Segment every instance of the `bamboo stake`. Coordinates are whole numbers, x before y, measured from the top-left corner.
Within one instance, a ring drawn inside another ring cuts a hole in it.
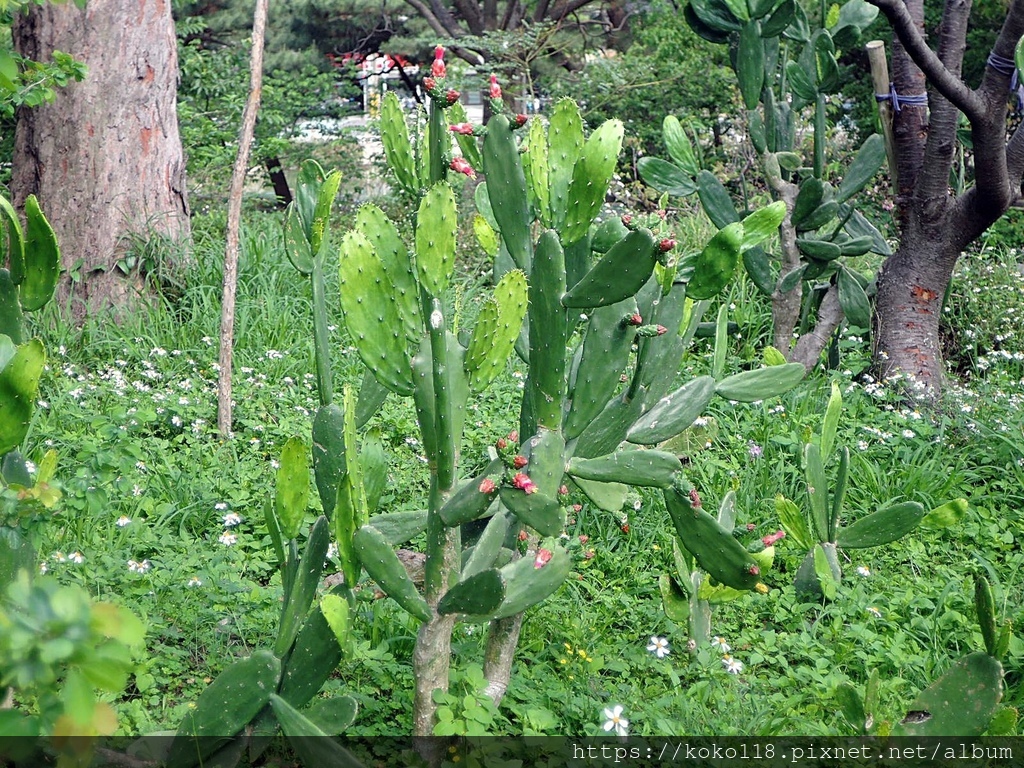
[[[885,51],[884,42],[879,40],[874,40],[867,43],[865,47],[868,56],[872,79],[874,93],[878,95],[889,93],[890,81]],[[893,105],[887,100],[880,101],[876,99],[885,144],[892,191],[895,196],[898,190],[897,177],[896,152],[892,125],[893,117]]]
[[[254,15],[250,64],[250,88],[244,111],[237,152],[229,193],[223,285],[218,384],[218,430],[223,438],[231,437],[232,409],[231,403],[233,342],[239,249],[239,236],[244,183],[261,96],[265,31],[269,0],[256,0]]]

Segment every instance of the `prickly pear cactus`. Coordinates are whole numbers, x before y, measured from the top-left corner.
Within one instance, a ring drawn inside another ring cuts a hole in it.
[[[673,543],[673,560],[676,573],[661,575],[659,583],[664,609],[669,618],[688,627],[689,648],[693,653],[710,639],[713,605],[735,600],[750,593],[750,576],[758,577],[770,569],[774,561],[774,543],[786,534],[780,532],[744,543],[743,539],[752,538],[754,526],[736,527],[736,496],[731,490],[723,498],[716,517],[712,518],[701,510],[699,494],[691,487],[679,484],[668,505],[674,524],[679,516],[683,528],[676,522],[678,537]],[[754,581],[753,591],[766,593],[767,587],[759,581]],[[715,573],[721,573],[734,584],[717,579]],[[737,569],[743,582],[741,587],[734,586],[739,580],[735,575]],[[735,543],[725,545],[725,534]],[[705,560],[711,565],[710,570],[703,567]],[[692,527],[700,530],[693,536]],[[699,522],[691,523],[690,517]]]
[[[842,576],[838,549],[856,549],[882,546],[906,536],[927,518],[931,528],[943,527],[953,523],[960,517],[950,513],[951,508],[965,512],[967,503],[963,498],[943,505],[928,513],[919,502],[890,500],[876,511],[845,524],[844,503],[848,482],[850,455],[848,448],[842,446],[835,461],[835,481],[830,490],[826,466],[834,447],[837,426],[842,410],[842,398],[838,385],[833,383],[820,434],[816,441],[803,445],[803,460],[808,502],[803,511],[793,502],[780,496],[776,500],[776,510],[783,528],[791,540],[808,551],[796,574],[795,585],[798,597],[811,601],[834,597]]]
[[[42,502],[44,507],[51,507],[59,493],[48,488],[47,477],[40,473],[33,482],[18,448],[26,437],[38,397],[39,382],[46,362],[45,346],[39,338],[28,339],[24,323],[25,313],[39,310],[47,304],[55,291],[60,269],[60,251],[52,228],[40,208],[35,196],[29,196],[25,204],[25,229],[9,200],[0,195],[0,469],[0,483],[18,488],[21,499],[28,503]],[[20,522],[21,514],[0,517],[0,591],[14,579],[18,570],[26,569],[33,573],[34,549]],[[47,466],[55,463],[55,455],[46,459]]]
[[[815,26],[799,3],[777,0],[749,4],[695,0],[685,9],[685,18],[696,34],[713,43],[728,44],[735,54],[730,58],[744,105],[747,134],[760,163],[761,176],[776,199],[785,203],[787,215],[781,223],[780,254],[770,254],[757,245],[744,251],[742,259],[745,270],[758,289],[774,299],[774,345],[788,356],[794,330],[802,336],[811,328],[825,341],[841,320],[864,329],[870,328],[869,281],[850,259],[872,252],[888,257],[890,249],[877,229],[855,208],[855,197],[872,179],[887,157],[883,139],[878,134],[868,138],[842,173],[838,185],[829,182],[826,172],[827,102],[842,88],[836,50],[850,47],[878,14],[865,0],[847,0],[830,26]],[[662,127],[669,158],[645,157],[637,165],[642,179],[660,191],[677,196],[696,194],[713,224],[726,230],[742,216],[725,187],[715,176],[701,169],[695,145],[678,119],[667,115]],[[813,110],[813,148],[808,159],[801,154],[796,132],[798,118],[805,107]],[[815,314],[827,299],[840,305],[842,314],[820,312],[816,324],[800,319],[808,294]],[[812,366],[822,349],[810,336],[791,355]],[[720,290],[721,281],[711,278],[707,294]],[[720,258],[721,268],[731,270],[736,264]]]
[[[433,689],[447,687],[450,635],[456,622],[492,622],[491,638],[505,637],[506,621],[553,594],[569,574],[570,556],[559,544],[571,493],[579,491],[601,508],[618,509],[625,487],[654,487],[666,493],[683,544],[715,580],[707,589],[761,590],[760,563],[713,520],[698,516],[678,489],[687,485],[678,458],[653,446],[687,428],[715,396],[736,400],[769,398],[796,385],[804,370],[789,366],[726,377],[720,372],[674,390],[680,360],[707,304],[687,300],[687,287],[728,282],[732,265],[779,226],[785,206],[773,205],[743,220],[688,261],[680,257],[664,222],[656,216],[600,221],[602,206],[623,138],[621,122],[610,121],[586,136],[577,105],[567,100],[557,104],[548,125],[505,113],[496,79],[491,86],[495,115],[484,129],[467,125],[457,111],[439,48],[427,86],[430,102],[424,138],[412,137],[391,105],[382,124],[387,159],[401,185],[419,198],[412,240],[404,243],[379,209],[365,208],[340,244],[341,303],[347,331],[368,373],[379,387],[413,399],[430,477],[425,517],[426,559],[422,584],[410,578],[393,550],[396,542],[377,521],[387,517],[360,501],[367,467],[353,418],[354,396],[314,424],[314,469],[325,510],[333,509],[335,537],[348,586],[364,572],[421,626],[414,655],[414,731],[429,736],[434,723]],[[487,177],[477,188],[474,232],[495,261],[495,285],[468,337],[455,335],[448,298],[457,249],[456,174],[475,175],[478,169]],[[497,441],[483,471],[467,479],[460,470],[462,428],[469,402],[505,371],[513,348],[528,368],[517,430]],[[471,548],[462,549],[460,526],[473,521],[482,530]],[[408,159],[427,157],[426,174]]]

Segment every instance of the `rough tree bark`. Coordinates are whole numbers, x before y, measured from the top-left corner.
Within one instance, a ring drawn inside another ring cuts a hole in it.
[[[165,0],[90,0],[84,10],[71,3],[38,5],[15,20],[12,31],[17,51],[34,60],[48,60],[56,49],[70,54],[88,65],[87,79],[58,90],[54,103],[19,111],[11,187],[17,206],[30,194],[37,194],[52,223],[62,247],[64,274],[57,296],[79,321],[89,311],[107,306],[124,307],[141,291],[137,274],[125,275],[116,267],[132,234],[144,237],[160,234],[180,242],[190,234],[183,153],[178,129],[176,98],[178,72],[176,43],[170,3]],[[173,269],[176,264],[164,262],[161,269]]]
[[[899,371],[915,380],[929,399],[939,396],[945,376],[939,333],[942,302],[956,263],[966,247],[1004,214],[1019,195],[1024,167],[1024,131],[1018,129],[1006,139],[1006,114],[1010,77],[1005,68],[988,65],[979,86],[972,90],[960,77],[971,4],[968,0],[947,0],[934,51],[925,43],[923,0],[869,0],[887,16],[896,34],[893,53],[893,80],[898,95],[919,95],[928,83],[928,107],[904,107],[894,115],[898,181],[897,202],[900,246],[879,271],[875,312],[874,361],[881,376],[889,376]],[[971,126],[975,165],[975,184],[957,197],[948,185],[954,157],[958,113],[963,112]],[[1003,26],[991,50],[998,57],[1012,61],[1016,44],[1024,31],[1024,0],[1012,0]]]

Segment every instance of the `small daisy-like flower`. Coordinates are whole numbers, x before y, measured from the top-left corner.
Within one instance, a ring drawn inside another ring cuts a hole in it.
[[[56,562],[64,562],[68,559],[62,551],[57,551],[50,557]]]
[[[654,653],[659,660],[670,654],[670,649],[666,638],[654,636],[652,636],[647,647],[648,651]]]
[[[603,730],[608,731],[613,731],[619,736],[624,736],[628,735],[628,731],[629,721],[622,717],[623,709],[622,705],[615,705],[604,710],[604,714],[606,721],[603,726]]]
[[[45,574],[48,570],[48,566],[46,562],[42,562],[41,564],[40,562],[39,570],[40,574]]]
[[[214,506],[215,510],[221,511],[229,509],[227,503],[223,502],[217,502]]]
[[[136,561],[132,559],[127,561],[127,565],[129,572],[143,574],[149,571],[151,567],[150,563],[147,558],[141,561]]]
[[[871,573],[870,569],[866,566],[857,566],[856,570],[857,574],[863,577],[870,577]]]
[[[229,531],[225,531],[219,536],[218,540],[222,545],[226,546],[230,546],[234,545],[237,541],[237,535]]]
[[[139,485],[135,484],[132,489],[132,493],[133,497],[138,497],[142,495],[143,489]]]
[[[902,431],[903,438],[911,439],[915,437],[916,435],[914,431],[909,429],[906,429]]]
[[[194,588],[202,586],[202,581],[198,577],[194,576],[189,579],[187,583],[187,587]]]
[[[232,527],[236,526],[242,522],[242,517],[234,512],[229,512],[222,517],[224,527]]]
[[[722,661],[728,673],[733,674],[738,674],[742,671],[744,666],[742,662],[733,658],[728,654],[724,654]]]
[[[122,515],[117,519],[116,524],[117,526],[122,528],[128,526],[133,522],[131,518],[125,515]]]
[[[748,441],[748,453],[751,458],[756,459],[762,456],[764,450],[758,444],[751,440],[752,441]]]
[[[338,546],[335,542],[331,542],[328,547],[326,554],[327,558],[334,558],[338,556],[339,552]]]
[[[732,647],[727,643],[725,639],[720,636],[716,636],[711,640],[711,645],[718,649],[721,653],[727,653]]]
[[[877,607],[871,606],[866,608],[866,611],[877,618],[881,618],[881,612]]]
[[[72,562],[78,564],[84,563],[84,557],[79,551],[75,551],[68,556],[68,559]]]

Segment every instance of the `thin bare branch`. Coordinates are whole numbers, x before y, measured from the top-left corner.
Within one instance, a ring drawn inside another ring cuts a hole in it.
[[[257,0],[255,4],[250,65],[250,88],[244,109],[238,148],[231,181],[228,204],[220,334],[218,389],[218,428],[222,437],[230,437],[232,421],[232,369],[238,262],[240,249],[239,241],[244,183],[262,92],[264,42],[269,0]]]

